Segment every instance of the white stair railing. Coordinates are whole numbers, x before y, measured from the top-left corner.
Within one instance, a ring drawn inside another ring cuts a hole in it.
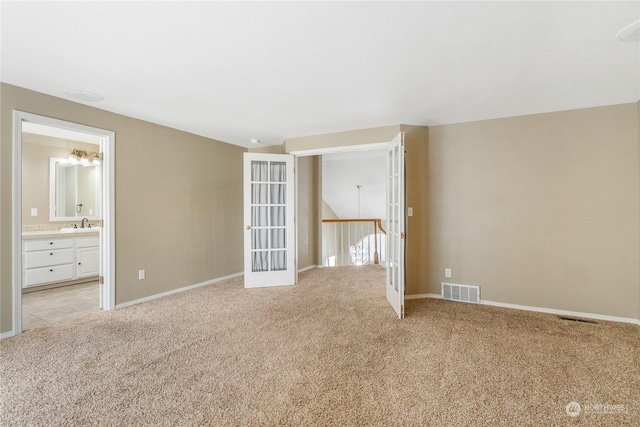
[[[323,266],[333,266],[378,264],[385,261],[386,233],[382,226],[381,219],[323,219],[322,238]]]

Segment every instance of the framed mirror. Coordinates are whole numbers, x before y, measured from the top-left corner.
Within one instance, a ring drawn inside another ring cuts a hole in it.
[[[100,204],[101,198],[100,191],[101,185],[100,181],[101,175],[101,170],[99,165],[71,163],[66,159],[50,157],[50,177],[49,181],[50,191],[49,203],[50,221],[76,221],[83,218],[94,220],[100,219]]]

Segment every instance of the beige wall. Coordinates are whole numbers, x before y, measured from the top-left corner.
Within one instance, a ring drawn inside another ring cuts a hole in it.
[[[249,148],[249,152],[253,153],[276,154],[285,154],[284,149],[284,144],[280,144],[282,145],[261,146],[257,146]]]
[[[444,281],[444,268],[452,268],[453,277],[448,282],[481,285],[482,300],[632,318],[637,318],[640,311],[639,258],[638,103],[621,105],[434,127],[429,128],[428,174],[429,186],[429,292],[440,294],[440,282]]]
[[[90,144],[33,134],[23,133],[22,138],[23,143],[22,149],[22,225],[54,224],[61,225],[68,222],[49,222],[49,195],[50,157],[67,158],[73,149],[84,150],[90,152],[99,152],[99,146]],[[38,208],[38,216],[33,218],[30,214],[30,208]]]
[[[317,250],[319,214],[318,203],[319,198],[318,195],[319,188],[318,173],[320,166],[319,156],[311,156],[297,158],[297,217],[297,233],[298,269],[319,265],[319,254]]]
[[[408,217],[407,230],[407,266],[406,275],[407,295],[413,295],[424,294],[428,292],[429,274],[429,191],[428,165],[429,141],[428,127],[402,125],[401,129],[404,133],[406,158],[406,177],[407,207],[413,207],[413,216]]]
[[[385,142],[391,141],[400,131],[400,125],[387,126],[326,134],[293,138],[288,138],[284,144],[284,149],[287,154],[296,151],[314,150],[324,148],[331,148]]]
[[[9,85],[1,84],[0,177],[1,196],[0,201],[0,332],[11,330],[12,281],[12,208],[11,203],[12,181],[12,114],[15,109],[114,131],[116,135],[115,152],[116,183],[115,187],[116,253],[116,304],[121,303],[240,272],[243,268],[242,195],[242,156],[245,149],[169,128],[123,116]],[[146,280],[137,280],[138,269],[146,269]]]
[[[337,215],[327,203],[323,200],[322,201],[322,210],[321,208],[322,215],[322,219],[337,219],[338,217]]]

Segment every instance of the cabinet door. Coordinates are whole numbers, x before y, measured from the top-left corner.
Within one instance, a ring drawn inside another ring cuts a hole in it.
[[[77,271],[77,278],[80,278],[90,276],[95,276],[99,275],[99,261],[100,251],[99,247],[93,247],[95,248],[77,249]]]

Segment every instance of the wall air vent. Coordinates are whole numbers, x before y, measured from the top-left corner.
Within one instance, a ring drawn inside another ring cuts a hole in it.
[[[473,285],[461,285],[457,284],[441,283],[441,295],[443,299],[456,301],[478,303],[480,302],[480,287]]]

